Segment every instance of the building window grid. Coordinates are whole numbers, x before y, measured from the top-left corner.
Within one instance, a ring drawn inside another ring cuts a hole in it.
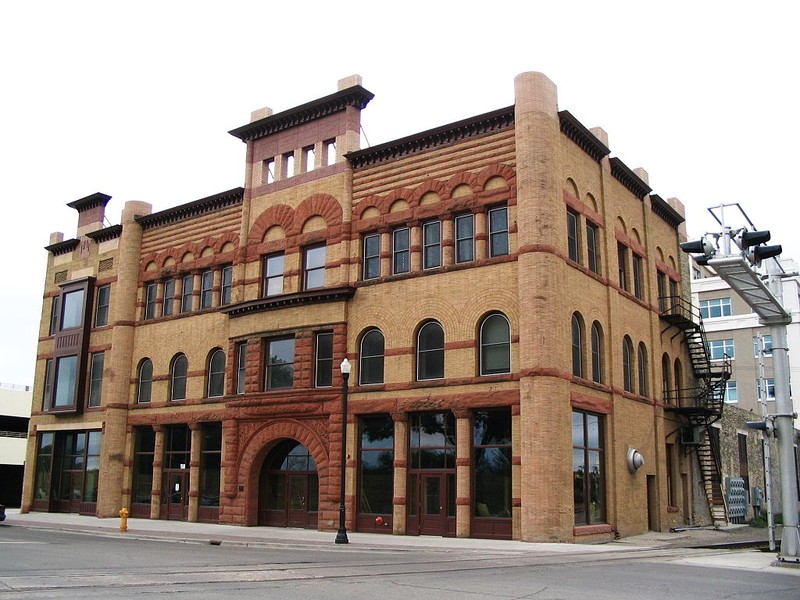
[[[333,332],[321,332],[316,334],[315,355],[315,387],[332,387],[333,362]]]
[[[224,396],[225,357],[224,350],[216,349],[211,354],[208,361],[207,392],[207,398]]]
[[[267,297],[279,295],[283,294],[284,270],[284,253],[276,253],[264,257],[263,276],[263,296]]]
[[[465,215],[460,215],[455,218],[456,251],[455,262],[459,264],[473,261],[475,257],[475,251],[474,214],[467,214]]]
[[[179,354],[173,359],[170,380],[170,400],[173,401],[186,399],[188,368],[188,361],[185,355]]]
[[[148,358],[142,361],[139,368],[139,373],[137,395],[137,403],[142,404],[151,402],[153,374],[153,365],[151,360]]]
[[[304,290],[324,288],[325,284],[326,252],[326,247],[324,243],[320,245],[312,246],[305,249],[304,254]]]
[[[97,288],[96,299],[95,319],[94,326],[97,327],[108,326],[110,299],[110,285],[104,285]]]
[[[266,341],[266,356],[265,389],[268,390],[293,387],[294,375],[294,361],[295,341],[294,337],[287,337],[271,339]]]
[[[510,324],[505,316],[499,313],[488,316],[482,323],[480,330],[480,372],[481,376],[509,373],[511,372],[511,347]]]
[[[723,297],[721,298],[706,299],[700,301],[700,313],[702,318],[706,319],[724,317],[732,315],[731,297]]]
[[[619,241],[617,247],[619,284],[621,289],[625,291],[629,291],[628,268],[628,247],[621,243]]]
[[[157,283],[153,282],[148,284],[146,288],[145,313],[143,317],[147,320],[155,318],[157,297]]]
[[[710,360],[714,361],[719,360],[724,360],[725,358],[734,359],[735,357],[735,347],[733,339],[723,339],[719,340],[712,340],[708,341],[708,347],[707,345]]]
[[[200,309],[211,308],[213,299],[212,297],[213,289],[214,272],[210,270],[207,270],[202,273],[201,278]]]
[[[222,267],[221,274],[220,305],[224,306],[230,304],[232,299],[232,281],[233,269],[232,265],[226,265]]]
[[[580,262],[580,248],[578,232],[579,230],[579,217],[577,213],[569,209],[567,211],[567,229],[568,251],[568,255],[570,259],[576,262]]]
[[[164,282],[164,295],[162,307],[162,316],[169,316],[173,314],[175,293],[175,279],[170,279]]]
[[[596,274],[600,274],[600,259],[599,236],[599,231],[598,226],[591,222],[587,222],[586,229],[586,238],[588,265],[589,270]]]
[[[591,525],[605,522],[606,503],[605,497],[604,449],[603,418],[599,415],[581,411],[572,411],[572,422],[574,503],[575,525]]]
[[[509,253],[508,209],[504,206],[488,210],[489,232],[489,256],[494,257],[501,256],[510,254]]]
[[[418,334],[417,345],[417,380],[421,380],[440,379],[444,378],[444,362],[445,358],[444,349],[444,332],[441,325],[437,322],[431,321],[422,326]]]
[[[643,258],[639,255],[633,252],[632,261],[632,266],[633,282],[634,294],[637,299],[644,299],[644,275]]]
[[[362,278],[366,280],[380,277],[380,234],[371,234],[363,237],[363,269]]]
[[[392,231],[392,238],[393,274],[407,273],[410,269],[410,229],[405,227]]]
[[[733,380],[727,380],[726,384],[724,400],[727,403],[738,403],[738,395],[737,382]]]
[[[423,269],[429,269],[436,268],[441,266],[441,221],[432,221],[423,224]]]
[[[384,338],[383,333],[377,329],[372,329],[365,333],[361,341],[359,356],[359,385],[367,385],[382,384],[384,381]]]
[[[104,365],[104,351],[92,354],[90,362],[89,385],[89,390],[87,402],[87,407],[99,407],[101,403],[102,386]]]
[[[183,276],[182,280],[181,301],[181,312],[190,312],[192,309],[192,301],[193,283],[194,277],[190,274]]]

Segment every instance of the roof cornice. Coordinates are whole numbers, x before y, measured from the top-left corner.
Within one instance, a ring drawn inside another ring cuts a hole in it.
[[[229,131],[229,133],[245,142],[267,136],[344,110],[351,105],[359,109],[365,108],[375,95],[360,86],[354,86],[330,95],[264,118]]]
[[[618,180],[624,186],[641,200],[653,190],[617,157],[610,158],[612,176]]]
[[[105,206],[110,201],[111,196],[98,192],[74,201],[67,204],[67,206],[76,210],[80,213],[89,210],[98,206]]]
[[[611,151],[594,134],[581,123],[567,110],[563,110],[558,113],[560,122],[560,131],[577,145],[594,160],[599,163]]]
[[[263,312],[307,304],[341,301],[350,299],[355,293],[355,288],[350,286],[332,288],[323,288],[278,296],[257,299],[228,306],[219,310],[231,318],[238,317],[253,313]]]
[[[115,225],[106,228],[91,232],[86,233],[85,235],[96,242],[99,243],[120,237],[122,230],[122,225]]]
[[[661,218],[671,226],[676,229],[681,223],[685,222],[685,218],[659,196],[656,194],[650,194],[652,212]]]
[[[238,187],[227,191],[169,209],[148,215],[136,216],[135,220],[141,225],[143,229],[147,229],[177,222],[211,212],[223,209],[241,203],[244,196],[244,188]]]
[[[59,242],[46,246],[45,249],[55,256],[66,254],[71,252],[78,247],[80,240],[76,238]]]
[[[403,138],[366,149],[349,153],[345,155],[354,168],[368,166],[395,159],[422,151],[453,143],[461,140],[498,131],[512,126],[515,121],[514,106],[510,106]]]

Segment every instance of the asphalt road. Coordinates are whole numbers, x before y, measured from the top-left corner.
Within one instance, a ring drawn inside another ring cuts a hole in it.
[[[344,546],[316,547],[183,543],[5,526],[0,526],[0,600],[65,598],[110,599],[154,596],[232,600],[235,595],[240,598],[386,600],[430,597],[435,600],[508,599],[586,600],[768,598],[772,600],[800,600],[800,571],[776,569],[768,571],[721,568],[706,565],[711,554],[706,550],[668,549],[592,554],[502,551],[363,549]]]

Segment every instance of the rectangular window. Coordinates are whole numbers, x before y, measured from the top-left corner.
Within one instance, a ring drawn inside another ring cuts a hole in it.
[[[267,354],[266,361],[265,387],[267,390],[283,388],[289,388],[293,387],[295,339],[292,337],[268,340],[266,344],[266,350]]]
[[[110,298],[110,285],[104,285],[99,287],[98,286],[96,298],[95,320],[94,327],[100,327],[108,325]]]
[[[263,183],[270,184],[275,182],[275,162],[274,158],[270,158],[263,161]]]
[[[315,168],[315,151],[314,146],[309,146],[302,149],[303,162],[303,166],[304,172],[312,172]]]
[[[283,155],[283,178],[289,178],[295,176],[295,170],[294,153],[290,152]]]
[[[92,353],[90,365],[89,392],[87,405],[90,407],[99,407],[101,403],[102,386],[104,365],[104,352]]]
[[[580,262],[580,252],[578,235],[579,217],[574,211],[567,209],[567,229],[568,251],[568,255],[570,259],[576,262]]]
[[[628,247],[621,243],[618,243],[617,254],[618,252],[618,266],[619,282],[620,288],[626,291],[629,291],[628,270]]]
[[[220,303],[222,306],[230,304],[232,299],[232,279],[233,269],[232,265],[227,265],[222,267],[221,280]]]
[[[284,255],[281,253],[266,256],[264,257],[263,270],[263,296],[266,297],[283,294],[284,262]]]
[[[393,231],[393,246],[392,250],[393,260],[393,274],[407,273],[410,269],[410,230],[406,227]]]
[[[380,277],[380,234],[372,234],[363,237],[363,279],[373,279]]]
[[[164,282],[164,295],[162,307],[162,316],[169,316],[173,314],[175,294],[175,279],[171,279]]]
[[[663,272],[659,271],[657,273],[657,291],[659,299],[659,308],[662,313],[664,313],[670,308],[670,300],[668,299],[667,282],[667,277]]]
[[[441,222],[434,221],[423,224],[423,268],[426,269],[436,268],[441,266]]]
[[[315,387],[329,387],[332,385],[333,361],[333,332],[324,332],[316,335],[315,377]]]
[[[473,416],[473,433],[474,515],[479,518],[511,518],[512,506],[512,421],[510,409],[502,410],[484,410],[476,411]]]
[[[153,282],[148,284],[147,284],[145,292],[145,311],[144,318],[147,320],[155,318],[157,295],[157,283]]]
[[[51,310],[51,317],[50,324],[49,335],[54,335],[57,331],[58,324],[59,310],[60,302],[59,304],[60,296],[54,296],[52,301]]]
[[[56,359],[56,365],[55,384],[53,394],[52,408],[58,409],[61,408],[74,407],[77,382],[78,357],[73,355]]]
[[[324,165],[329,166],[335,164],[337,157],[336,144],[335,139],[326,140],[323,144],[324,152]]]
[[[360,433],[359,487],[359,513],[364,514],[393,515],[393,506],[394,474],[393,470],[394,456],[394,424],[390,415],[376,415],[359,417]]]
[[[605,522],[605,488],[602,416],[580,411],[572,411],[573,468],[575,525],[587,525]]]
[[[772,340],[771,335],[763,335],[760,337],[755,335],[753,338],[754,355],[757,359],[761,351],[763,350],[763,356],[768,357],[772,356]]]
[[[747,445],[747,434],[737,433],[738,447],[738,455],[739,461],[738,476],[744,479],[744,490],[750,490],[749,481],[749,471]]]
[[[62,295],[63,301],[63,307],[61,317],[61,329],[64,330],[79,327],[83,324],[83,318],[85,289],[78,289]]]
[[[725,297],[723,298],[718,298],[702,300],[700,302],[700,307],[701,317],[704,319],[724,317],[732,315],[731,298],[729,297]]]
[[[306,248],[304,254],[304,290],[323,288],[325,285],[326,247],[324,244]]]
[[[219,507],[221,484],[220,474],[221,470],[222,434],[221,422],[203,424],[201,431],[201,449],[199,495],[199,503],[201,507]]]
[[[52,399],[51,393],[52,395],[53,371],[53,359],[46,359],[45,364],[45,370],[44,391],[42,401],[42,406],[43,410],[49,410]]]
[[[488,216],[489,226],[489,256],[492,257],[507,255],[509,252],[508,211],[506,206],[489,210]]]
[[[151,426],[135,427],[135,441],[133,475],[133,483],[131,493],[131,503],[136,504],[150,504],[152,492],[153,466],[155,451],[155,433]]]
[[[588,262],[589,269],[594,273],[599,274],[600,272],[600,258],[599,235],[598,226],[593,223],[587,221],[586,230],[586,238]]]
[[[726,358],[735,359],[734,339],[724,339],[722,340],[710,340],[708,343],[708,351],[711,360],[722,360]]]
[[[210,270],[207,270],[202,273],[201,280],[200,309],[210,308],[212,305],[212,297],[214,273]]]
[[[193,276],[193,275],[185,275],[182,279],[181,306],[181,312],[190,312],[192,309]]]
[[[472,262],[475,258],[474,227],[474,214],[468,214],[466,215],[460,215],[455,218],[456,252],[455,262],[459,263]]]
[[[768,378],[765,380],[766,392],[766,400],[775,400],[776,396],[775,395],[775,383],[773,378]]]
[[[644,299],[644,278],[643,261],[642,257],[635,253],[633,253],[632,268],[633,266],[633,280],[634,294],[637,299]]]
[[[236,394],[244,394],[246,390],[246,370],[247,348],[247,342],[239,342],[236,347]]]
[[[738,392],[737,385],[736,381],[728,380],[726,383],[725,395],[724,400],[727,403],[738,403]]]

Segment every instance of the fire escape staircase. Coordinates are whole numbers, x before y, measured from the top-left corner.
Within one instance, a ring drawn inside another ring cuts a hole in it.
[[[711,360],[701,315],[698,309],[678,295],[660,298],[660,319],[678,330],[674,337],[682,333],[688,349],[692,367],[698,386],[691,388],[677,388],[668,392],[665,409],[681,416],[684,424],[681,430],[681,442],[687,446],[694,447],[697,457],[711,517],[714,524],[727,524],[727,513],[722,483],[722,475],[717,432],[710,426],[722,417],[727,382],[730,377],[730,359],[726,356],[721,360]]]

